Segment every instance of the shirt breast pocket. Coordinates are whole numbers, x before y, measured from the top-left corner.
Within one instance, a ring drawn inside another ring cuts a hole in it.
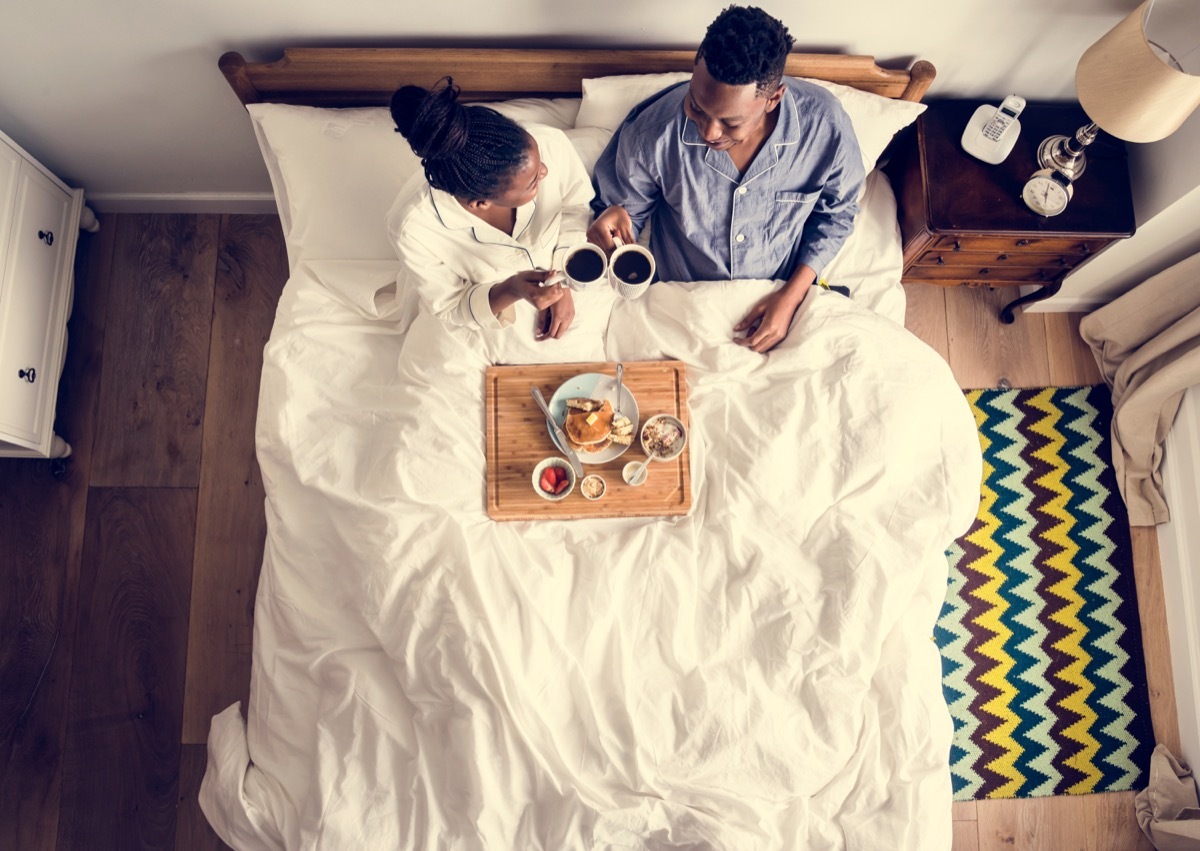
[[[820,189],[811,191],[776,191],[772,220],[772,234],[775,239],[793,241],[800,238],[804,225],[820,197]]]

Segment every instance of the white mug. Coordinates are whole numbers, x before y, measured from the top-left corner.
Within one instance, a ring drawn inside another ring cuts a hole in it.
[[[608,276],[613,287],[624,299],[635,299],[641,297],[648,290],[655,273],[656,266],[653,256],[647,248],[635,243],[626,245],[619,237],[613,236],[616,248],[608,259]]]
[[[586,242],[571,247],[564,256],[563,267],[557,280],[577,291],[582,291],[599,284],[605,277],[608,270],[607,258],[601,248]]]

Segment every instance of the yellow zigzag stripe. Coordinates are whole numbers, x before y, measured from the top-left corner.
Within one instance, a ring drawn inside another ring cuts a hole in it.
[[[1071,657],[1072,661],[1060,673],[1059,678],[1074,689],[1061,703],[1080,717],[1064,731],[1066,736],[1082,745],[1082,750],[1067,762],[1086,776],[1067,790],[1068,795],[1092,792],[1103,775],[1094,765],[1100,743],[1089,734],[1098,717],[1086,702],[1094,688],[1084,676],[1085,667],[1092,658],[1082,647],[1081,640],[1086,631],[1078,617],[1084,601],[1076,591],[1083,575],[1074,565],[1078,550],[1068,534],[1075,520],[1065,511],[1069,493],[1063,484],[1068,468],[1061,454],[1066,441],[1057,427],[1063,412],[1050,402],[1052,389],[1048,388],[1031,399],[1031,406],[1047,415],[1032,425],[1032,431],[1047,438],[1050,443],[1035,455],[1053,468],[1037,481],[1055,495],[1042,508],[1045,514],[1059,521],[1044,537],[1060,549],[1046,563],[1062,574],[1062,579],[1047,589],[1067,602],[1051,617],[1070,631],[1068,635],[1055,644],[1055,648]]]
[[[1013,658],[1003,649],[1013,634],[1000,620],[1008,605],[998,592],[1004,577],[996,565],[1003,551],[996,543],[1000,522],[992,510],[997,500],[995,491],[985,485],[981,491],[981,502],[978,517],[980,525],[967,539],[986,552],[969,566],[986,577],[985,584],[973,595],[988,607],[974,621],[994,634],[981,646],[980,653],[998,663],[979,677],[980,681],[998,690],[999,694],[980,707],[999,720],[999,725],[984,737],[999,747],[1001,756],[987,764],[989,768],[1007,781],[989,793],[989,797],[1012,798],[1026,782],[1026,778],[1014,765],[1022,750],[1012,736],[1018,725],[1018,716],[1010,709],[1017,692],[1010,682],[1010,674],[1014,666]],[[987,415],[977,406],[978,392],[967,395],[978,427],[984,459],[983,482],[989,481],[995,469],[987,461],[990,442],[981,426]]]

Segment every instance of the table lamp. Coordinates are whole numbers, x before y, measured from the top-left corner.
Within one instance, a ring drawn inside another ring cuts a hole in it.
[[[1195,0],[1147,0],[1084,52],[1076,68],[1076,89],[1079,102],[1092,122],[1080,128],[1072,137],[1057,135],[1046,138],[1037,149],[1040,167],[1055,169],[1071,180],[1077,179],[1086,167],[1085,147],[1095,140],[1100,129],[1127,142],[1155,142],[1173,133],[1200,104],[1200,9],[1200,3]]]

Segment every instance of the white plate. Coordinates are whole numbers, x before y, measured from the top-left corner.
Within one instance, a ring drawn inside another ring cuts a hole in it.
[[[568,380],[559,387],[548,402],[548,406],[557,424],[561,427],[566,419],[566,399],[585,397],[602,401],[607,400],[613,403],[614,410],[618,408],[616,401],[616,376],[598,373],[584,373]],[[582,464],[601,464],[620,457],[630,447],[615,443],[596,453],[576,452]],[[619,411],[633,422],[635,442],[639,426],[639,415],[637,403],[627,384],[623,384]],[[548,423],[547,431],[555,445],[565,454],[566,448],[560,445]]]

